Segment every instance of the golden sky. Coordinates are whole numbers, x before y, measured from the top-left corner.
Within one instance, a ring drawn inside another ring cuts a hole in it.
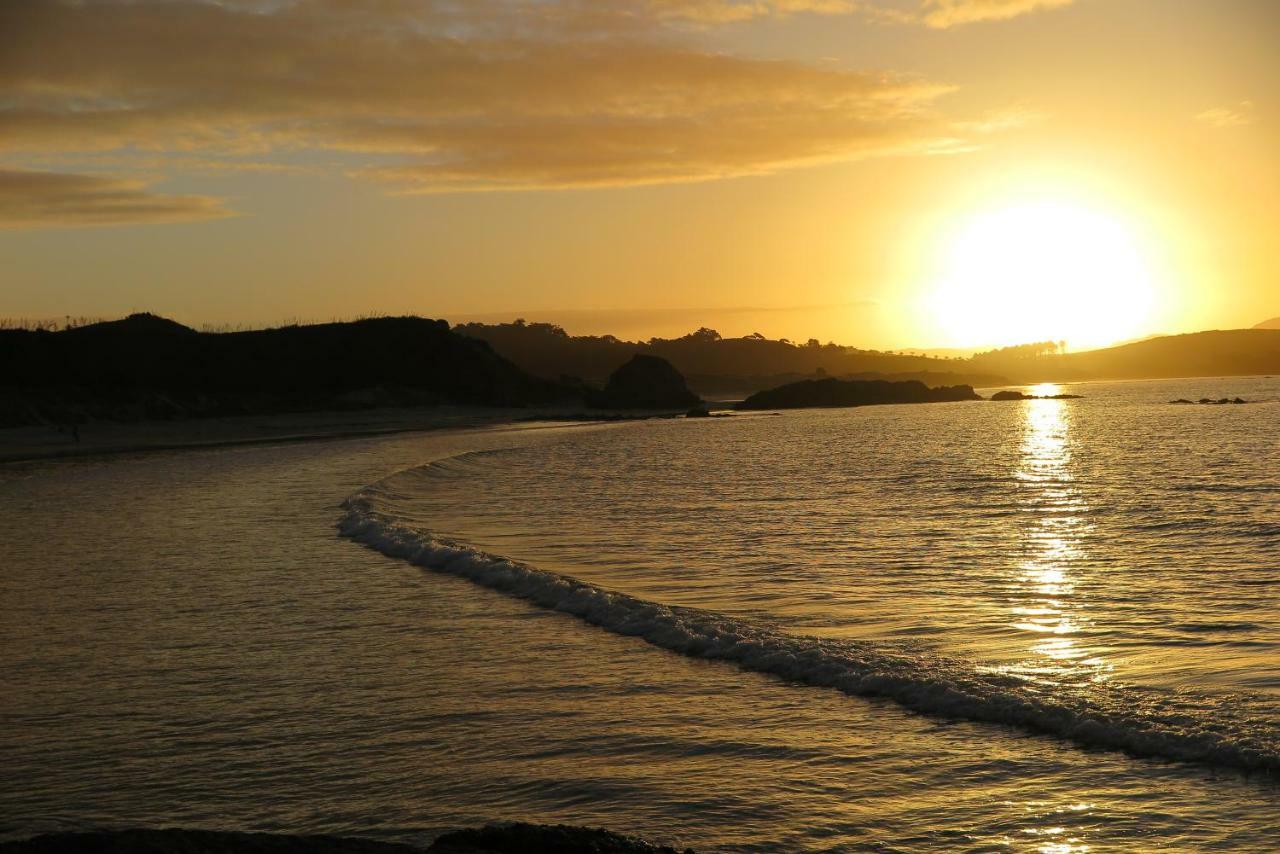
[[[1280,313],[1280,140],[1275,121],[1280,78],[1280,2],[1267,0],[143,0],[0,2],[0,315],[40,318],[150,310],[191,323],[265,323],[389,313],[484,319],[556,319],[572,332],[675,336],[699,326],[884,348],[984,346],[1050,337],[1084,347],[1155,333],[1249,326]]]

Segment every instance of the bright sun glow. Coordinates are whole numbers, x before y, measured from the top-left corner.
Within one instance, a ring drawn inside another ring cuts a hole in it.
[[[1040,202],[1011,207],[980,215],[967,222],[944,249],[942,277],[929,300],[937,322],[953,344],[995,346],[1050,340],[1067,342],[1072,349],[1102,346],[1139,335],[1145,330],[1155,299],[1148,267],[1128,229],[1117,220],[1099,212],[1071,204]]]

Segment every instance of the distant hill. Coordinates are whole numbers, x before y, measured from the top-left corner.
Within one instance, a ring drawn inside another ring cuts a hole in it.
[[[811,340],[803,344],[756,335],[727,339],[707,327],[676,339],[653,338],[644,342],[625,341],[613,336],[572,336],[555,324],[515,322],[499,324],[468,323],[454,327],[456,332],[488,342],[494,350],[533,374],[546,377],[575,377],[598,383],[635,355],[653,355],[667,360],[686,377],[692,389],[705,396],[741,396],[791,382],[830,376],[846,379],[918,380],[931,385],[966,384],[980,386],[1007,385],[1007,377],[975,368],[968,361],[860,349]]]
[[[1272,374],[1280,373],[1280,329],[1250,329],[1200,332],[1156,338],[1116,347],[1052,357],[1036,369],[1036,375],[1044,379],[1065,381],[1076,380],[1129,379]]]
[[[203,333],[154,315],[138,314],[128,318],[57,331],[0,330],[0,426],[46,422],[63,423],[92,418],[128,420],[446,403],[515,407],[581,399],[582,388],[534,377],[494,352],[485,342],[453,333],[446,321],[404,317],[225,333]]]
[[[1148,379],[1199,376],[1218,376],[1272,374],[1280,373],[1280,330],[1252,329],[1210,331],[1168,336],[1158,336],[1101,349],[1065,354],[1055,342],[1043,342],[1014,346],[978,354],[954,365],[959,369],[1005,375],[1015,384],[1120,379]]]
[[[1178,377],[1251,375],[1280,373],[1280,330],[1224,330],[1158,337],[1091,351],[1063,353],[1046,343],[1006,348],[977,355],[968,361],[973,367],[1003,373],[1017,384],[1103,380],[1174,378]]]
[[[1280,317],[1275,317],[1257,324],[1253,329],[1276,330],[1280,330]]]
[[[691,388],[706,397],[746,395],[786,384],[829,377],[845,380],[920,381],[929,386],[971,385],[978,388],[1042,382],[1280,373],[1280,329],[1229,330],[1147,338],[1104,349],[1064,354],[1058,342],[1037,342],[974,354],[967,358],[943,358],[860,349],[812,340],[803,344],[755,336],[724,338],[706,327],[681,338],[630,342],[611,336],[570,336],[558,325],[518,322],[503,324],[465,324],[454,330],[489,342],[496,351],[535,375],[550,377],[573,376],[597,383],[637,352],[667,358],[688,379]]]

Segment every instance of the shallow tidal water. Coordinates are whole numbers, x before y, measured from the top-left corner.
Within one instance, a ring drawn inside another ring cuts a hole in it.
[[[0,608],[0,832],[11,838],[48,830],[149,825],[353,834],[422,844],[444,829],[502,819],[601,825],[707,851],[1274,851],[1280,835],[1280,379],[1232,378],[1065,386],[1084,400],[873,407],[596,426],[531,427],[16,465],[0,468]],[[1240,395],[1250,406],[1170,406],[1169,399]]]

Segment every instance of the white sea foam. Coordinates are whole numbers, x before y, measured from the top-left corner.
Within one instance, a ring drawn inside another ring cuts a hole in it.
[[[963,659],[923,654],[886,644],[817,638],[787,633],[759,621],[648,601],[442,539],[401,520],[394,511],[397,495],[385,486],[372,485],[344,501],[341,534],[391,557],[460,577],[541,607],[569,614],[616,634],[638,637],[653,645],[678,654],[733,663],[742,668],[809,685],[834,689],[856,696],[888,698],[914,711],[948,718],[1006,725],[1062,738],[1082,746],[1115,749],[1143,757],[1196,762],[1270,774],[1280,771],[1280,740],[1267,714],[1250,714],[1243,697],[1174,692],[1110,683],[1081,686],[1046,686]]]

